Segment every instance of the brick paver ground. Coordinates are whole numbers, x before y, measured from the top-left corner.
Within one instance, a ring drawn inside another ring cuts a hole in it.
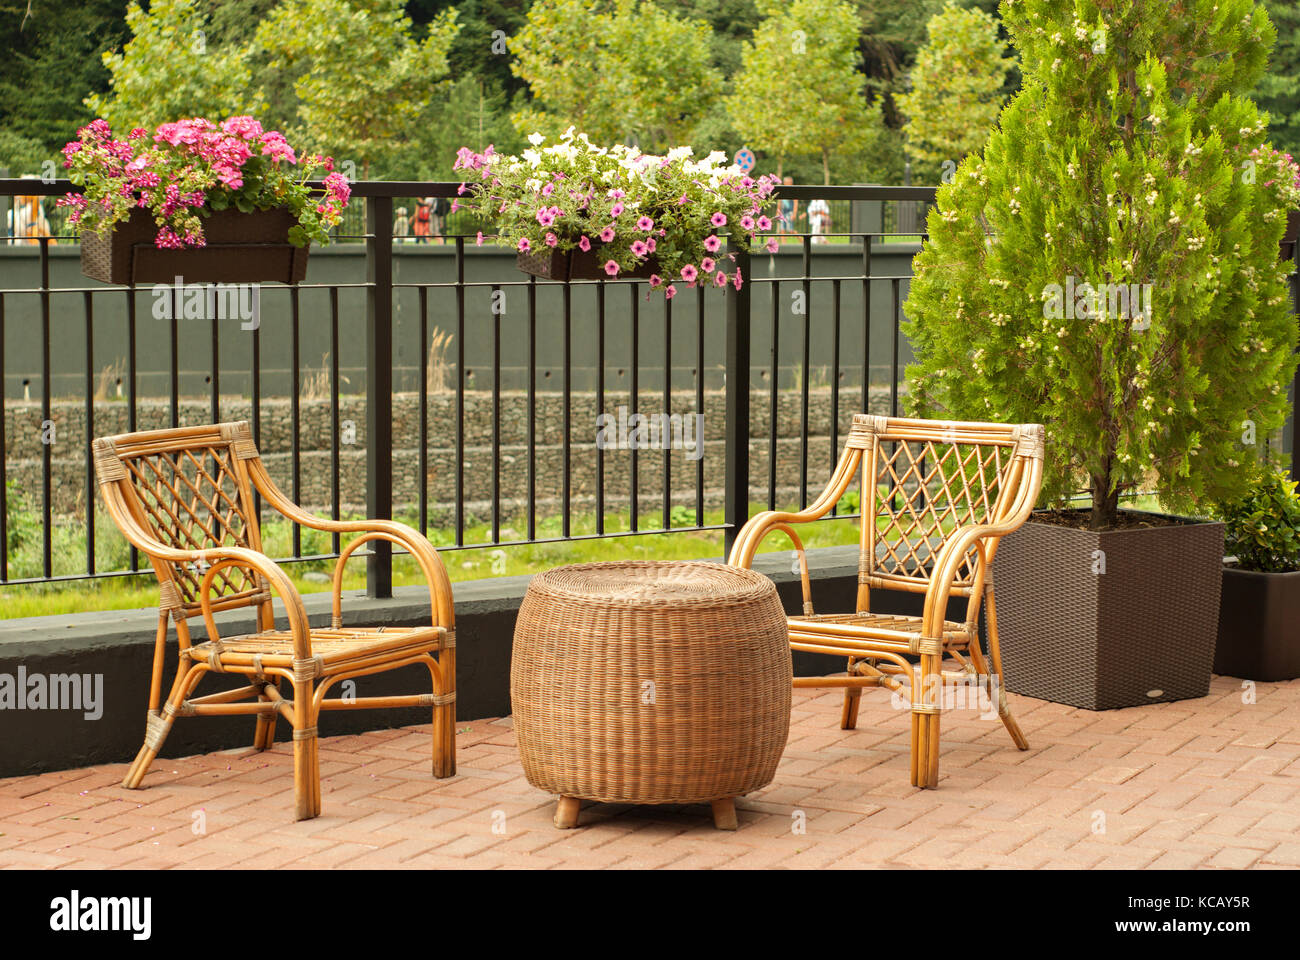
[[[1032,750],[1016,752],[999,723],[967,710],[945,714],[939,788],[921,792],[908,785],[907,714],[894,711],[883,693],[865,694],[858,731],[839,730],[840,693],[796,691],[790,740],[774,783],[738,802],[740,829],[733,834],[713,830],[707,806],[585,805],[579,829],[558,832],[552,825],[553,798],[531,787],[523,777],[509,718],[463,722],[458,737],[458,777],[440,782],[429,777],[429,726],[322,740],[323,816],[310,822],[293,822],[291,745],[282,741],[266,754],[243,750],[157,762],[139,792],[120,788],[124,764],[0,780],[0,867],[337,867],[584,868],[947,867],[1256,868],[1300,866],[1300,682],[1257,685],[1252,699],[1239,680],[1216,677],[1208,698],[1097,714],[1016,696],[1010,697]]]

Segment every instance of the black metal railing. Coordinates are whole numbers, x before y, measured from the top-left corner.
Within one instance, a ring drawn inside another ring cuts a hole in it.
[[[253,325],[245,364],[222,363],[223,325],[217,318],[154,317],[144,308],[151,291],[81,281],[59,237],[35,236],[33,253],[0,259],[7,276],[26,271],[28,283],[0,283],[0,384],[7,384],[0,410],[0,585],[121,576],[142,572],[134,549],[119,563],[98,557],[92,439],[99,433],[181,424],[200,415],[218,422],[246,406],[259,449],[267,439],[286,448],[279,467],[292,500],[327,507],[336,519],[355,503],[353,475],[364,465],[364,511],[375,518],[407,510],[422,531],[449,529],[441,547],[449,550],[722,529],[728,547],[754,505],[807,504],[836,462],[844,394],[858,387],[858,409],[898,412],[907,345],[899,329],[914,247],[894,246],[897,222],[923,224],[934,187],[782,187],[775,198],[825,199],[844,213],[825,243],[801,231],[774,256],[732,250],[746,283],[721,295],[701,287],[646,310],[644,282],[618,279],[554,283],[492,266],[462,233],[420,250],[444,272],[434,277],[413,275],[415,245],[394,243],[394,202],[413,197],[456,197],[457,183],[365,182],[352,188],[365,213],[363,241],[365,277],[264,287],[285,329]],[[700,416],[722,412],[721,449],[709,455],[703,431],[693,465],[662,444],[656,477],[651,449],[628,449],[624,483],[606,447],[574,433],[577,396],[598,415],[625,396],[629,418],[639,413],[648,383],[670,415],[676,398]],[[78,437],[78,453],[58,449],[53,360],[70,369],[79,351],[85,359],[59,411]],[[355,457],[345,436],[359,398],[343,393],[344,369],[364,375],[364,455]],[[285,561],[329,560],[339,554],[339,537],[307,539],[292,526]],[[367,589],[371,596],[390,596],[393,579],[391,547],[381,540],[367,558]],[[155,356],[165,356],[165,395],[140,391],[141,332]],[[0,198],[62,195],[68,183],[0,179]],[[430,383],[440,326],[450,334],[452,385]],[[303,376],[305,335],[329,349],[309,388]],[[344,368],[340,353],[354,337],[364,301],[364,358]],[[125,354],[116,380],[97,367],[96,349],[106,343]],[[39,424],[55,426],[54,442],[32,443],[33,386],[39,393]],[[328,394],[328,429],[303,411],[322,391]],[[829,369],[826,407],[815,411],[811,380]],[[288,403],[288,425],[263,423],[271,402]],[[647,476],[658,482],[658,505],[642,510]],[[193,390],[200,354],[207,356],[203,398]],[[575,480],[575,455],[594,459],[591,475]],[[6,359],[6,342],[21,336],[24,360]],[[415,423],[393,404],[414,393]],[[794,480],[778,470],[797,443]],[[281,387],[275,398],[263,390],[275,364]],[[794,396],[793,438],[779,425]],[[524,315],[495,308],[522,295]],[[235,399],[222,391],[223,378],[246,386]],[[754,454],[765,460],[765,482],[755,483]],[[590,510],[590,532],[577,531],[573,520]],[[722,522],[706,522],[709,504],[722,506]],[[85,539],[75,564],[67,540]],[[10,561],[20,546],[28,560],[21,570]],[[508,389],[508,360],[522,372]],[[431,500],[431,475],[447,492]],[[608,530],[610,508],[627,520]],[[264,356],[264,336],[273,336],[271,363]],[[826,459],[814,461],[814,442],[825,445]],[[117,414],[113,386],[125,405]],[[398,363],[413,350],[419,362]],[[56,265],[67,282],[52,282]]]

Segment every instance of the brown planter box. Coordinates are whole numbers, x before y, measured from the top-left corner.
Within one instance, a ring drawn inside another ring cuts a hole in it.
[[[1096,532],[1031,521],[1003,539],[993,567],[1005,686],[1011,692],[1091,710],[1101,710],[1207,696],[1218,630],[1224,534],[1223,524],[1184,520],[1177,525]]]
[[[567,254],[550,249],[517,253],[517,265],[521,271],[545,279],[559,281],[608,279],[602,265],[608,257],[600,257],[599,246],[585,252],[575,249]],[[657,258],[650,256],[633,270],[621,272],[616,279],[648,279],[659,270]]]
[[[1300,677],[1300,571],[1281,573],[1266,573],[1224,567],[1222,573],[1222,589],[1214,670],[1217,674],[1261,681],[1282,681]]]
[[[128,220],[103,233],[84,232],[81,239],[81,267],[85,276],[111,284],[173,283],[179,276],[184,283],[244,283],[268,281],[295,283],[304,280],[309,249],[289,244],[288,231],[297,221],[285,208],[247,213],[232,209],[214,212],[203,220],[206,245],[200,248],[158,249],[154,244],[158,229],[149,210],[136,209]]]

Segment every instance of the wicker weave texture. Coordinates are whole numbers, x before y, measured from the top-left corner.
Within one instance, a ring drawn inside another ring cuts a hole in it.
[[[1215,648],[1222,577],[1223,524],[1202,523],[1097,532],[1031,522],[1004,539],[997,557],[997,592],[1007,690],[1093,711],[1200,697],[1208,693]]]
[[[530,784],[549,792],[591,800],[640,803],[693,802],[741,795],[771,782],[788,737],[793,679],[785,616],[772,581],[756,573],[704,562],[622,562],[573,565],[540,574],[531,581],[517,621],[511,677],[514,722],[524,769]]]
[[[204,220],[205,247],[184,249],[158,249],[154,243],[158,228],[148,210],[136,209],[128,220],[103,233],[85,232],[81,239],[81,264],[83,275],[111,284],[173,283],[178,276],[186,283],[247,283],[269,281],[292,283],[304,280],[309,249],[292,246],[287,239],[289,229],[297,222],[285,208],[246,213],[233,209],[215,212]]]

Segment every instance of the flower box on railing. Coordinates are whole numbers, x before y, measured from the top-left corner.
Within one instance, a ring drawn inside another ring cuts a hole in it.
[[[561,252],[548,248],[517,253],[517,265],[521,271],[544,279],[558,281],[612,279],[649,279],[660,271],[657,258],[651,257],[629,270],[622,270],[612,278],[603,267],[608,258],[601,260],[596,249],[585,251],[576,249],[570,252]]]
[[[246,213],[233,209],[214,212],[204,220],[205,243],[202,247],[158,248],[154,242],[158,231],[151,213],[144,209],[135,210],[129,219],[101,233],[86,231],[81,238],[81,268],[84,275],[110,284],[171,283],[179,276],[186,282],[213,283],[269,282],[298,283],[305,277],[309,248],[295,246],[288,241],[288,233],[298,220],[284,208]]]

